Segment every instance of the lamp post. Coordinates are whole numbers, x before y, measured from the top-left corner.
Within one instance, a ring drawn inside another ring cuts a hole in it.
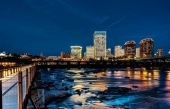
[[[156,53],[154,55],[156,58]]]

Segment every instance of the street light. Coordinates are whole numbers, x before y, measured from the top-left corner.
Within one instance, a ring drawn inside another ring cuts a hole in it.
[[[167,53],[170,54],[170,51]]]
[[[156,53],[154,54],[155,56],[156,58]]]

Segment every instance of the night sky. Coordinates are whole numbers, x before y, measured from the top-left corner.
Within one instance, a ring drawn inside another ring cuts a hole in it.
[[[155,53],[158,48],[163,48],[164,52],[164,55],[167,55],[170,50],[170,0],[0,0],[0,38],[1,36],[0,45],[0,52],[5,51],[11,53],[29,53],[35,55],[40,55],[41,51],[45,56],[54,55],[60,55],[60,52],[70,52],[70,46],[78,45],[83,47],[83,52],[85,52],[85,47],[93,44],[93,35],[94,31],[107,31],[107,48],[111,48],[113,53],[114,46],[119,45],[123,46],[126,41],[131,40],[136,41],[138,47],[141,39],[148,38],[153,38],[155,45]]]

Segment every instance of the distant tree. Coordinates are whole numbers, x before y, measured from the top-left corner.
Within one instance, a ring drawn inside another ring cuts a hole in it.
[[[19,58],[21,56],[19,54],[13,53],[12,52],[12,56],[16,58]]]
[[[36,55],[34,55],[33,58],[42,58],[40,56]]]

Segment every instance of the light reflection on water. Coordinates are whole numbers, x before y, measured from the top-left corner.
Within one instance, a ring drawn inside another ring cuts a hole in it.
[[[86,77],[81,77],[83,76],[78,73],[83,71],[81,70],[75,70],[73,71],[78,74],[72,76],[75,80],[76,81],[70,83],[71,84],[76,84],[73,88],[74,90],[78,89],[82,89],[84,87],[88,87],[90,91],[91,89],[92,91],[99,90],[104,90],[109,86],[123,86],[127,87],[132,88],[133,85],[138,86],[139,86],[138,91],[146,91],[155,87],[157,87],[163,90],[170,90],[170,71],[168,72],[156,70],[140,71],[110,71],[95,73],[97,74],[91,73],[86,75]],[[136,99],[137,99],[148,96],[150,95],[141,95],[140,93],[132,95],[127,95],[126,97],[122,96],[116,99],[108,101],[104,101],[101,103],[93,103],[93,101],[89,102],[86,101],[88,97],[92,96],[95,94],[87,93],[83,93],[79,96],[78,94],[75,94],[60,102],[52,102],[51,105],[56,105],[60,107],[72,108],[73,107],[77,109],[109,109],[108,105],[128,103],[133,101],[134,103]],[[58,76],[64,76],[65,74],[63,71],[61,74],[53,72],[60,72],[56,70],[55,71],[51,70],[50,72],[46,71],[43,71],[43,77],[42,75],[43,80],[54,80]],[[160,97],[159,95],[163,96],[162,97],[161,99],[169,100],[170,102],[170,94],[169,92],[165,92],[154,96],[155,97]],[[75,104],[78,102],[82,102],[84,106],[79,106]],[[130,77],[130,79],[126,79],[123,77]],[[93,82],[90,85],[89,82]],[[68,82],[65,81],[65,83],[68,83]]]

